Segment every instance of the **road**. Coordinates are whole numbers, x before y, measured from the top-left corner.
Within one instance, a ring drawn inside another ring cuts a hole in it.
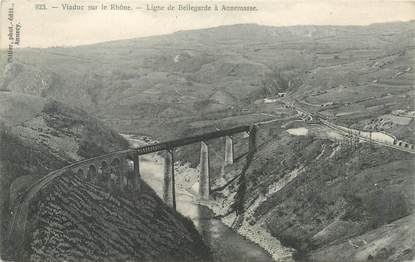
[[[287,97],[283,99],[279,100],[281,102],[287,107],[296,110],[297,114],[291,118],[296,117],[300,117],[302,121],[309,122],[313,121],[318,122],[323,125],[328,127],[332,130],[340,135],[344,136],[348,136],[351,134],[335,127],[338,126],[345,128],[349,127],[343,127],[339,125],[332,123],[326,119],[322,117],[307,111],[301,108],[298,104],[298,102]],[[380,141],[373,139],[369,139],[366,137],[354,134],[353,135],[358,137],[360,141],[368,142],[369,143],[373,143],[405,152],[415,154],[415,149],[407,148],[396,145],[390,144]],[[277,121],[284,120],[286,119],[271,119],[271,120],[259,122],[254,124],[266,124],[271,123]]]

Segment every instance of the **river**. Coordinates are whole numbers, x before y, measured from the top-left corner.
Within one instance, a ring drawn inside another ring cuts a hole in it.
[[[198,205],[195,200],[195,196],[191,193],[176,186],[176,207],[178,212],[192,220],[196,228],[202,236],[204,240],[211,248],[215,261],[232,262],[232,261],[245,262],[256,262],[273,261],[271,255],[259,246],[243,237],[223,223],[221,220],[214,218],[213,212],[205,206]],[[160,156],[156,154],[151,154],[140,157],[140,173],[143,180],[153,188],[160,197],[162,197],[163,183],[163,162]],[[133,146],[142,145],[143,141],[132,137],[124,135],[130,142]],[[180,172],[175,175],[180,177]]]

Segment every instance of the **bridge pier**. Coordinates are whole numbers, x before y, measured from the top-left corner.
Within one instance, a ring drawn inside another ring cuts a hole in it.
[[[200,161],[200,169],[199,188],[199,192],[200,198],[204,200],[208,200],[209,199],[210,191],[210,180],[209,159],[209,152],[208,145],[204,142],[202,140],[201,144]]]
[[[119,186],[122,191],[127,187],[127,168],[126,169],[127,164],[125,159],[121,158],[120,160],[119,171]]]
[[[174,166],[174,161],[173,150],[167,150],[165,151],[164,172],[164,183],[163,194],[163,198],[166,204],[175,209],[176,209],[175,191],[175,187]]]
[[[233,164],[234,160],[234,154],[233,141],[232,137],[228,136],[226,136],[225,139],[225,156],[224,161],[225,166]]]
[[[133,161],[133,174],[132,178],[133,188],[136,190],[140,190],[141,185],[140,182],[140,177],[139,160],[139,156],[138,154],[134,154]]]
[[[251,155],[256,152],[256,139],[257,127],[258,126],[254,125],[250,127],[249,134],[249,152]]]

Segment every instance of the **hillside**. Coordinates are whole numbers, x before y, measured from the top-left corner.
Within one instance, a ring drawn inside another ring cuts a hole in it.
[[[32,213],[29,217],[30,228],[28,231],[24,250],[20,252],[19,260],[42,261],[54,261],[58,260],[73,261],[112,261],[116,260],[141,261],[207,261],[210,255],[208,250],[190,220],[186,219],[170,208],[166,206],[151,188],[144,184],[137,196],[133,200],[128,196],[121,194],[109,194],[103,189],[81,179],[73,174],[68,174],[49,186],[37,201],[31,206]]]
[[[70,178],[66,177],[51,184],[48,189],[48,193],[42,193],[32,206],[34,212],[29,218],[29,223],[34,226],[26,237],[25,245],[23,249],[10,245],[7,232],[11,213],[9,212],[18,203],[12,202],[20,199],[25,189],[42,176],[75,161],[127,148],[128,142],[98,120],[88,115],[85,111],[74,108],[57,101],[14,92],[0,92],[0,104],[1,136],[0,145],[1,255],[2,259],[41,261],[59,260],[63,258],[73,261],[85,257],[90,261],[114,258],[136,257],[149,260],[159,259],[169,255],[174,260],[182,261],[188,259],[192,261],[199,260],[208,252],[192,224],[177,213],[166,206],[149,187],[143,184],[143,191],[137,201],[133,202],[130,196],[118,195],[108,199],[108,194],[104,190],[89,183],[81,182],[76,177]],[[153,237],[144,238],[136,232],[141,232]],[[63,237],[73,233],[74,238],[70,239]],[[139,246],[142,251],[131,252]],[[127,232],[135,232],[132,236]],[[75,239],[83,239],[75,243]],[[153,221],[159,221],[153,226]],[[95,231],[99,227],[99,234]],[[161,240],[164,244],[159,246]]]
[[[2,247],[3,249],[9,216],[9,198],[14,198],[21,193],[24,188],[40,177],[71,162],[104,153],[125,148],[128,144],[123,138],[106,127],[99,121],[86,115],[83,111],[71,108],[59,102],[29,95],[9,92],[0,92],[0,123],[1,127],[0,150],[0,194]]]
[[[14,64],[8,64],[0,74],[0,85],[4,89],[57,99],[82,108],[120,131],[171,137],[179,135],[195,120],[208,119],[215,116],[246,114],[266,110],[260,105],[252,105],[256,99],[274,95],[278,92],[290,92],[290,99],[296,99],[313,111],[318,111],[329,117],[335,116],[341,123],[354,124],[370,129],[384,129],[403,138],[409,136],[411,128],[397,120],[396,116],[407,118],[413,111],[413,87],[414,77],[411,59],[414,55],[414,21],[403,23],[376,24],[367,26],[308,26],[274,27],[246,24],[179,32],[168,35],[110,42],[70,48],[25,49],[17,50]],[[178,126],[180,130],[167,134],[159,131]],[[331,107],[322,107],[328,103]]]
[[[334,258],[345,261],[404,261],[413,259],[415,254],[413,225],[414,199],[413,155],[398,150],[345,138],[322,125],[308,121],[298,108],[322,117],[334,123],[364,131],[380,131],[409,142],[415,142],[415,94],[414,89],[415,21],[364,26],[308,26],[274,27],[246,24],[179,32],[167,35],[110,42],[78,47],[17,50],[14,63],[8,64],[0,74],[1,89],[48,99],[52,98],[81,108],[120,132],[146,135],[158,140],[177,138],[240,125],[258,123],[258,151],[246,162],[247,138],[234,136],[237,162],[222,173],[223,140],[209,141],[213,192],[210,207],[238,232],[251,231],[259,240],[264,232],[288,246],[296,249],[296,260],[330,261]],[[198,144],[176,149],[175,158],[196,167],[199,163]],[[177,180],[191,191],[196,179],[178,176]],[[67,154],[74,157],[81,147],[72,146]],[[18,113],[24,118],[33,115]],[[42,108],[35,102],[31,107]]]
[[[245,157],[239,158],[235,164],[226,168],[224,176],[220,175],[220,170],[213,169],[214,175],[211,186],[213,190],[211,208],[237,231],[258,239],[263,238],[260,232],[267,232],[285,245],[296,249],[295,258],[299,261],[366,261],[373,259],[377,261],[409,261],[415,257],[414,234],[414,215],[415,197],[413,189],[415,185],[413,155],[392,149],[366,143],[351,144],[350,141],[329,137],[321,130],[317,133],[293,135],[286,131],[269,132],[280,128],[281,122],[258,128],[258,148],[250,164]],[[182,176],[178,182],[190,190],[197,179]],[[239,138],[236,148],[236,157],[241,156],[247,149],[244,141]],[[211,159],[211,166],[220,167],[222,159],[214,153]],[[216,152],[222,155],[221,146],[211,143],[211,152]],[[182,158],[190,158],[191,153],[182,152]],[[302,124],[303,128],[311,130],[312,126]],[[261,241],[265,246],[269,243]]]

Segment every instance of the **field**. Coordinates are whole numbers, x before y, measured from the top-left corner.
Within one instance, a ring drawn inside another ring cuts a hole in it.
[[[86,110],[120,131],[155,135],[161,137],[173,137],[196,125],[191,122],[225,118],[230,115],[276,111],[254,106],[254,101],[266,97],[271,97],[280,92],[287,92],[289,97],[302,103],[312,111],[318,111],[329,117],[335,117],[339,123],[363,126],[362,121],[375,119],[396,110],[404,110],[399,114],[411,114],[414,110],[414,75],[412,65],[415,50],[414,39],[415,34],[413,22],[401,23],[376,24],[368,26],[311,26],[271,27],[250,24],[218,27],[209,29],[178,32],[170,35],[118,41],[70,48],[22,49],[17,51],[15,63],[7,65],[0,75],[0,82],[3,89],[57,99]],[[401,131],[402,124],[387,131],[407,139],[410,133]],[[170,128],[174,127],[182,130],[169,134],[160,131],[160,125]]]
[[[221,204],[222,215],[237,229],[260,228],[286,245],[297,249],[296,258],[322,261],[339,256],[345,260],[403,261],[413,259],[415,251],[411,229],[414,203],[413,156],[406,152],[367,143],[357,143],[341,137],[332,130],[306,121],[303,111],[319,114],[334,123],[367,132],[383,132],[402,140],[414,143],[415,117],[415,77],[413,65],[415,54],[415,21],[364,26],[308,26],[274,27],[246,24],[180,32],[160,36],[109,42],[85,46],[16,50],[14,63],[7,64],[2,60],[0,76],[0,99],[8,106],[0,107],[1,120],[8,125],[19,123],[13,132],[22,131],[22,137],[32,141],[37,138],[35,145],[54,141],[50,147],[70,160],[99,153],[116,145],[123,144],[116,135],[105,128],[101,121],[121,133],[147,136],[159,141],[178,138],[238,125],[259,124],[257,136],[257,152],[247,161],[247,138],[234,136],[236,163],[222,171],[223,140],[210,141],[212,185],[218,189],[212,194],[212,204]],[[192,168],[199,164],[199,144],[194,144],[175,150],[176,161],[188,162]],[[63,123],[65,116],[75,121],[67,128],[63,125],[56,126],[59,136],[51,136],[48,123]],[[45,99],[56,99],[64,110],[51,122],[53,108]],[[82,119],[83,111],[99,119],[99,138],[94,140],[94,118]],[[69,130],[77,138],[60,143]],[[80,121],[85,132],[79,133],[76,128]],[[20,106],[15,112],[9,108],[15,104]],[[8,97],[12,93],[15,97],[11,101]]]

